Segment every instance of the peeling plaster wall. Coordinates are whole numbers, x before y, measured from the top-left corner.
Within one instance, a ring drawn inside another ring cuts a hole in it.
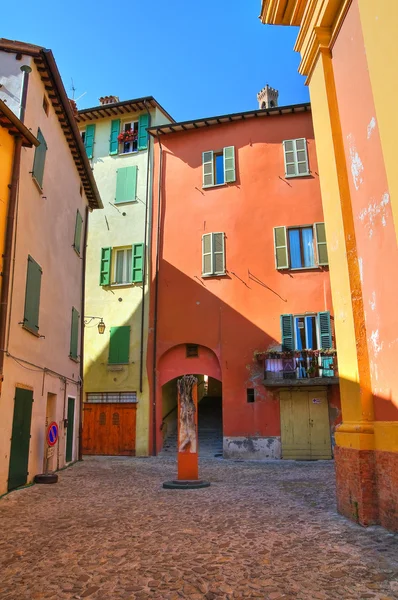
[[[253,460],[270,459],[281,459],[281,441],[280,437],[249,437],[224,437],[223,442],[223,450],[224,458],[231,459],[236,458]]]

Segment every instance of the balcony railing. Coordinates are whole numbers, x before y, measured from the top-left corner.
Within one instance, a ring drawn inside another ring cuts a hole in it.
[[[264,361],[264,385],[313,385],[338,383],[338,373],[337,356],[335,350],[327,350],[307,351],[284,352],[266,352],[257,356]]]

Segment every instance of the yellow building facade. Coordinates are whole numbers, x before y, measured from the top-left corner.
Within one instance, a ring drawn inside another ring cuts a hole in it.
[[[338,354],[343,422],[336,432],[336,463],[338,508],[340,512],[364,525],[377,523],[394,530],[398,529],[398,377],[394,358],[398,342],[398,321],[395,304],[398,257],[397,241],[398,221],[398,175],[393,163],[393,149],[398,131],[398,121],[390,102],[396,97],[398,60],[393,47],[398,20],[398,6],[393,2],[365,0],[263,0],[260,18],[264,24],[299,26],[295,49],[301,56],[299,72],[307,77],[311,100],[328,246]]]

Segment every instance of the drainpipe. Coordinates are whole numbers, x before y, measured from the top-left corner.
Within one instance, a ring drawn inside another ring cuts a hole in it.
[[[144,343],[145,306],[145,292],[147,268],[147,226],[150,197],[149,183],[150,171],[150,160],[151,140],[151,136],[148,135],[148,153],[147,166],[146,189],[146,202],[145,211],[144,234],[143,280],[142,293],[141,327],[140,338],[140,365],[139,384],[140,394],[143,390],[143,365]],[[151,116],[145,100],[144,104],[148,114],[148,127],[151,127]]]
[[[9,186],[10,191],[5,234],[5,242],[3,258],[3,268],[0,301],[0,380],[3,381],[3,374],[5,347],[7,314],[8,310],[10,283],[11,259],[15,222],[15,218],[19,179],[22,142],[22,137],[16,137],[15,142],[11,182]]]
[[[27,96],[29,79],[29,75],[32,71],[31,67],[27,65],[23,65],[19,68],[23,73],[22,93],[21,96],[20,119],[23,124],[24,122],[25,115]]]
[[[156,402],[157,380],[156,365],[157,343],[157,318],[158,314],[159,276],[159,261],[160,243],[161,221],[160,209],[161,207],[161,186],[162,178],[163,156],[163,151],[158,132],[157,133],[157,137],[159,145],[159,163],[158,186],[157,229],[156,252],[155,275],[155,287],[154,310],[153,337],[154,335],[153,348],[153,404],[152,408],[153,412],[153,456],[157,455],[156,439],[157,435],[156,414]]]
[[[83,413],[83,388],[84,366],[84,325],[85,303],[85,288],[86,266],[86,255],[89,211],[88,206],[86,206],[85,213],[85,219],[83,239],[82,274],[82,294],[81,317],[81,338],[80,361],[80,390],[79,413],[79,433],[78,456],[78,460],[82,462],[82,452],[83,448],[82,439],[82,431],[83,427],[82,423]]]

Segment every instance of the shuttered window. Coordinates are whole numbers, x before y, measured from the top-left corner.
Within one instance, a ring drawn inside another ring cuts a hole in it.
[[[306,138],[298,138],[300,139],[286,140],[283,143],[285,170],[285,177],[295,177],[308,175],[310,174],[309,170],[307,148]]]
[[[317,256],[319,265],[328,265],[328,255],[326,239],[325,225],[322,221],[314,224],[316,244],[317,248]]]
[[[286,226],[274,227],[274,239],[275,259],[276,269],[285,269],[289,268],[289,264],[287,243]]]
[[[130,326],[123,326],[119,327],[110,327],[110,334],[109,357],[108,362],[110,364],[128,364],[129,360],[130,334]]]
[[[116,155],[118,154],[119,144],[118,137],[120,129],[120,119],[116,119],[118,120],[112,120],[111,125],[110,141],[109,152],[110,155]]]
[[[76,217],[74,241],[73,246],[76,252],[80,255],[81,243],[81,236],[83,219],[79,211],[77,211]]]
[[[138,170],[137,166],[132,166],[128,167],[120,168],[117,171],[116,194],[115,203],[120,203],[131,202],[136,200],[137,181],[137,174]]]
[[[70,358],[77,360],[78,356],[78,349],[79,327],[79,320],[80,316],[78,311],[73,307],[72,310],[71,326],[70,345]]]
[[[233,183],[236,179],[235,152],[235,146],[228,146],[219,151],[207,151],[202,153],[202,170],[203,176],[202,185],[204,188],[227,183]]]
[[[42,269],[34,260],[31,256],[28,257],[26,287],[23,326],[34,333],[39,332],[39,317],[40,295],[41,287]]]
[[[324,311],[317,313],[300,315],[286,314],[281,315],[281,332],[282,350],[285,351],[317,349],[329,349],[333,347],[331,320],[330,311]]]
[[[45,160],[47,149],[47,145],[43,135],[39,127],[38,131],[37,138],[40,143],[40,145],[36,147],[35,151],[33,167],[32,174],[35,179],[42,189],[44,172]]]
[[[204,234],[202,237],[202,275],[221,275],[225,274],[225,233],[214,233]]]
[[[324,349],[332,348],[332,336],[330,311],[318,312],[319,327],[320,347]]]
[[[293,320],[293,315],[289,314],[281,315],[281,329],[282,351],[290,351],[294,349],[294,343]]]
[[[148,136],[147,129],[149,125],[149,116],[147,113],[139,116],[138,135],[138,150],[143,150],[147,148],[148,142]]]
[[[111,247],[101,248],[100,271],[100,281],[99,286],[105,286],[110,285],[111,281],[111,269],[112,249]]]
[[[93,157],[94,150],[95,128],[95,124],[90,124],[86,126],[85,135],[85,145],[87,156],[90,159],[94,158]]]
[[[133,244],[132,263],[132,283],[139,283],[143,281],[143,275],[144,253],[144,244]]]

